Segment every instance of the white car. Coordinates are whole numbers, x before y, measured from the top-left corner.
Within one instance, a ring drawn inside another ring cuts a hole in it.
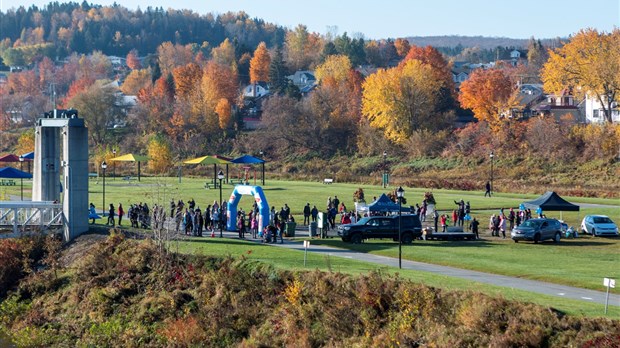
[[[590,234],[593,236],[618,236],[619,232],[618,227],[609,217],[602,215],[588,215],[584,217],[582,222],[581,227],[582,232]]]

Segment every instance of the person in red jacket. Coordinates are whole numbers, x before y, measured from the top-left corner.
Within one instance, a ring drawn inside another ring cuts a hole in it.
[[[442,228],[442,232],[446,232],[447,224],[447,216],[446,214],[442,214],[440,219]]]

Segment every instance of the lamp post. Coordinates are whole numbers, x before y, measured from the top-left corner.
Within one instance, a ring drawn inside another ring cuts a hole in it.
[[[216,176],[219,180],[220,201],[220,212],[219,216],[220,234],[220,238],[224,237],[223,236],[222,222],[223,218],[222,199],[222,181],[225,176],[221,169]]]
[[[263,160],[262,165],[261,183],[263,187],[265,184],[265,167],[264,156],[264,152],[261,150],[259,153],[261,157],[261,160]]]
[[[21,194],[21,201],[23,201],[23,178],[20,178]],[[23,171],[23,166],[24,158],[23,156],[19,156],[20,166],[20,170]]]
[[[116,161],[114,161],[113,166],[113,175],[115,181],[116,178],[115,169],[115,165]],[[116,150],[115,147],[112,151],[114,157],[116,157]]]
[[[398,226],[399,246],[399,268],[402,269],[402,230],[401,226],[402,212],[402,199],[404,195],[404,189],[400,185],[396,192],[399,203],[399,222]]]
[[[102,216],[105,216],[105,209],[106,211],[105,204],[105,174],[107,166],[107,164],[104,159],[104,161],[101,164],[102,171],[103,175],[103,195],[102,212]]]
[[[490,155],[491,167],[490,185],[490,195],[493,191],[493,171],[494,153],[495,152],[491,151],[489,157]]]
[[[383,153],[383,176],[382,180],[383,184],[383,188],[386,188],[387,186],[387,176],[386,159],[387,153],[385,150]]]

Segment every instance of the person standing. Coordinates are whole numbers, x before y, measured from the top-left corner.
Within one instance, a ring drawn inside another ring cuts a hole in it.
[[[304,220],[304,225],[308,225],[310,221],[311,210],[310,205],[311,204],[307,203],[303,210]]]
[[[119,226],[121,226],[122,219],[125,214],[121,203],[119,203],[118,208],[118,218]]]
[[[107,223],[106,225],[110,225],[110,223],[113,227],[115,225],[115,221],[114,217],[115,213],[115,209],[112,203],[109,206],[109,213]]]
[[[446,232],[447,226],[447,216],[448,215],[445,214],[441,215],[441,218],[442,232]]]
[[[511,231],[514,227],[515,221],[515,217],[516,219],[515,213],[513,208],[510,208],[509,214],[508,217],[509,224],[509,228]]]
[[[91,224],[93,224],[95,223],[95,219],[100,218],[97,214],[96,212],[95,205],[91,202],[89,206],[89,217],[91,220]]]
[[[316,206],[317,205],[314,205],[311,211],[311,214],[312,222],[317,222],[318,210]]]
[[[488,194],[488,197],[491,197],[491,185],[489,181],[487,181],[485,187],[486,191],[485,192],[485,196],[486,198]]]
[[[477,240],[478,238],[479,240],[479,223],[475,217],[474,217],[469,226],[471,231],[475,234]]]
[[[438,226],[439,214],[437,210],[434,210],[433,214],[434,222],[434,231],[437,232],[438,230]]]

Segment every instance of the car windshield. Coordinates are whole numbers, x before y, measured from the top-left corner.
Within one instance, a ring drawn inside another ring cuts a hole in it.
[[[365,225],[370,219],[370,217],[365,217],[361,219],[355,224],[361,225]]]
[[[610,218],[606,217],[594,217],[593,220],[593,222],[598,224],[599,223],[613,223],[613,222]]]
[[[527,220],[521,224],[520,227],[537,228],[540,224],[541,222],[539,221],[531,220]]]

